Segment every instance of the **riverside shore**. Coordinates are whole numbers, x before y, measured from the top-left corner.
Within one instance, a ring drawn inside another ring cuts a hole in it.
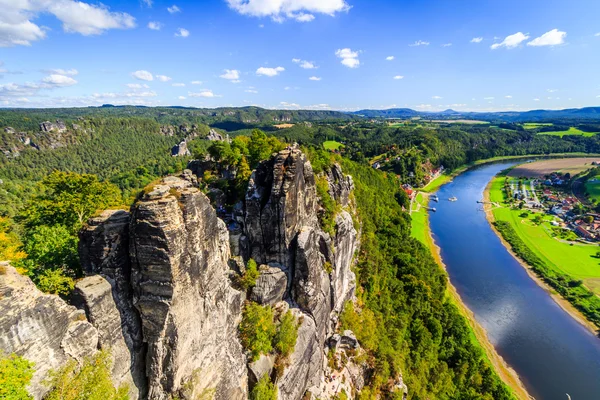
[[[493,224],[495,222],[495,218],[491,209],[486,206],[485,211],[486,218],[493,230],[509,253],[512,255],[527,272],[530,277],[541,287],[545,290],[556,303],[558,305],[574,319],[595,335],[599,335],[598,328],[590,321],[578,310],[569,302],[560,295],[539,276],[534,272],[528,264],[513,251],[511,246],[503,237]],[[490,201],[490,190],[493,178],[484,189],[484,202],[489,203]]]
[[[525,400],[534,399],[528,393],[518,375],[497,352],[489,340],[487,333],[483,327],[477,322],[473,314],[465,305],[456,289],[448,278],[448,294],[452,303],[456,305],[460,312],[466,319],[474,335],[477,342],[481,347],[484,352],[486,357],[490,362],[494,370],[505,384],[510,388],[515,396],[519,399]],[[425,211],[426,215],[425,232],[425,236],[426,244],[438,265],[445,270],[447,269],[441,257],[440,248],[434,242],[429,225],[428,213]],[[428,197],[428,193],[420,192],[423,196]]]

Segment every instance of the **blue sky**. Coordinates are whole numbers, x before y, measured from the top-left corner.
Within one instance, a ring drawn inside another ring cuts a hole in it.
[[[552,109],[600,105],[600,0],[501,0],[458,1],[438,0],[262,0],[138,1],[0,0],[0,107],[50,107],[113,104],[178,105],[201,107],[256,105],[269,108],[299,108],[353,110],[363,108],[409,107],[420,110],[499,110]]]

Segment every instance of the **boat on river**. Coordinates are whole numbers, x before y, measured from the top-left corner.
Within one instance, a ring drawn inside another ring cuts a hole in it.
[[[448,199],[448,200],[452,202],[454,202],[458,200],[457,197],[453,196]]]
[[[437,195],[433,195],[432,197],[431,195],[431,199],[436,202],[439,202],[439,197]]]

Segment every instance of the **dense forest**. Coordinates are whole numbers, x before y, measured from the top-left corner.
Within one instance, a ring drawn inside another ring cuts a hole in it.
[[[105,107],[85,109],[30,110],[0,110],[1,148],[9,152],[0,156],[0,259],[10,259],[20,272],[29,275],[42,291],[68,296],[81,272],[77,255],[78,231],[94,212],[109,207],[129,207],[143,188],[157,178],[183,170],[191,159],[211,160],[215,170],[200,177],[200,188],[217,187],[225,193],[228,207],[243,199],[252,168],[288,143],[299,142],[319,174],[334,162],[341,162],[344,172],[353,176],[356,187],[354,194],[361,228],[361,247],[356,272],[359,284],[357,305],[348,304],[341,317],[341,327],[353,330],[369,355],[367,362],[374,372],[360,398],[392,397],[394,380],[401,373],[409,387],[410,399],[508,399],[513,398],[471,338],[471,331],[455,306],[447,298],[447,276],[424,246],[410,237],[410,216],[404,211],[409,201],[401,187],[402,183],[420,184],[428,170],[443,165],[450,170],[474,161],[499,156],[580,152],[600,152],[600,140],[593,136],[548,136],[515,127],[405,125],[393,126],[381,121],[367,121],[340,113],[303,111],[274,111],[255,108],[207,110],[178,108]],[[31,366],[22,360],[4,357],[0,363],[0,377],[30,375]],[[317,187],[323,208],[321,223],[325,231],[331,231],[335,206],[327,203],[326,189]],[[66,128],[61,131],[41,132],[40,122],[62,120]],[[171,148],[185,139],[192,154],[173,158]],[[210,141],[205,138],[210,129],[230,137],[230,141]],[[322,150],[324,141],[339,141],[341,148],[333,152]],[[378,160],[387,160],[379,171],[371,166]],[[37,144],[23,146],[25,136]],[[291,126],[275,127],[279,123],[292,121]],[[236,170],[234,180],[224,172]],[[21,365],[23,374],[13,371]],[[19,151],[9,151],[18,145]]]

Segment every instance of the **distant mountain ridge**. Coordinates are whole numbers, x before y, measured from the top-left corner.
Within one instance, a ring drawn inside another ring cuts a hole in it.
[[[353,112],[350,114],[371,118],[411,118],[416,117],[436,119],[450,119],[447,117],[486,120],[491,121],[498,120],[510,122],[536,121],[558,119],[562,118],[573,119],[577,119],[600,120],[600,107],[587,107],[583,108],[578,108],[558,110],[542,110],[544,109],[525,111],[489,112],[461,112],[450,109],[432,112],[428,111],[419,111],[408,108],[397,108],[381,110],[375,110],[367,109]]]

